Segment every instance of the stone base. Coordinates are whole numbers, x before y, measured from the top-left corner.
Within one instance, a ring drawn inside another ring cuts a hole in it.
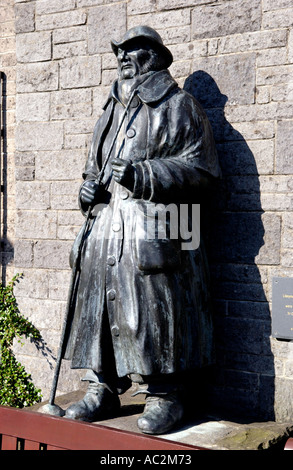
[[[191,445],[202,447],[213,450],[283,450],[286,442],[288,438],[293,436],[293,423],[287,423],[266,422],[244,423],[223,420],[220,416],[210,415],[209,414],[190,420],[186,418],[177,428],[167,434],[156,436],[160,438]],[[114,428],[139,433],[136,422],[144,407],[144,395],[140,395],[132,397],[133,390],[132,388],[124,394],[120,396],[121,404],[121,411],[118,417],[95,422],[96,424],[100,424]],[[84,395],[84,390],[80,390],[56,397],[55,403],[63,409],[67,409],[71,404],[81,399]],[[47,402],[43,402],[30,407],[31,410],[38,411]]]

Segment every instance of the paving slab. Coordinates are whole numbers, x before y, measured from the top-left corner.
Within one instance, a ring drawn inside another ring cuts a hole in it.
[[[178,427],[167,434],[156,436],[160,438],[213,450],[283,450],[288,438],[293,436],[293,423],[259,422],[244,423],[222,419],[221,416],[214,416],[206,414],[199,419],[193,418],[182,421]],[[120,396],[121,408],[119,416],[95,422],[97,424],[123,430],[140,433],[136,423],[138,418],[143,411],[145,402],[144,395],[131,396],[134,390],[129,389],[126,393]],[[55,403],[63,409],[67,409],[71,404],[81,399],[84,396],[85,390],[79,390],[67,394],[56,397]],[[32,410],[41,411],[41,407],[47,402],[42,402],[31,407]]]

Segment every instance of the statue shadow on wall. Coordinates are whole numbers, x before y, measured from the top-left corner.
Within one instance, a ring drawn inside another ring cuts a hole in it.
[[[5,73],[0,72],[0,101],[1,99],[0,108],[1,117],[0,118],[1,129],[0,144],[0,188],[1,186],[0,195],[0,262],[1,278],[0,282],[4,285],[6,284],[6,280],[7,266],[13,261],[14,253],[14,249],[12,244],[7,235],[8,231],[7,218],[7,212],[8,196],[6,190],[7,186],[7,121],[6,114],[7,108],[7,78]]]
[[[222,179],[216,186],[210,205],[210,213],[206,241],[211,273],[211,280],[214,303],[216,363],[208,379],[208,395],[211,409],[218,410],[228,416],[237,417],[241,420],[252,419],[259,421],[274,419],[274,362],[270,344],[271,322],[269,307],[263,287],[261,277],[255,259],[264,243],[264,227],[262,219],[263,211],[261,207],[259,177],[254,156],[242,135],[226,120],[224,110],[228,97],[221,93],[214,79],[205,71],[196,71],[185,80],[184,89],[194,96],[205,110],[212,125],[222,171]]]

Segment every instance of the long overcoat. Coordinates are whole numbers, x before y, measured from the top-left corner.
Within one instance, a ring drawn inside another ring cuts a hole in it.
[[[108,200],[96,205],[83,247],[77,291],[71,314],[72,320],[64,358],[71,359],[71,367],[92,369],[103,373],[103,339],[105,335],[105,324],[110,329],[117,372],[120,377],[133,373],[144,375],[165,374],[188,370],[210,364],[212,360],[212,325],[207,264],[202,242],[193,249],[182,249],[182,237],[164,231],[162,218],[154,225],[157,215],[171,208],[180,210],[198,202],[197,198],[200,190],[200,176],[218,177],[220,172],[210,124],[198,102],[190,95],[178,87],[168,70],[152,73],[137,89],[113,151],[113,155],[131,161],[136,168],[134,190],[130,191],[111,179],[110,163],[106,168],[104,182],[108,184]],[[91,147],[83,176],[85,180],[94,180],[99,173],[123,109],[117,97],[117,83],[115,81],[101,117],[95,126]],[[78,236],[71,255],[73,261]]]

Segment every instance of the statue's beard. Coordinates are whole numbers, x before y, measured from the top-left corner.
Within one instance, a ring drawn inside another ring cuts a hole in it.
[[[138,69],[138,72],[133,74],[133,75],[126,78],[123,78],[120,71],[118,73],[118,95],[122,103],[126,104],[133,90],[139,86],[149,75],[150,73],[155,71],[154,63],[154,59],[151,55]]]

